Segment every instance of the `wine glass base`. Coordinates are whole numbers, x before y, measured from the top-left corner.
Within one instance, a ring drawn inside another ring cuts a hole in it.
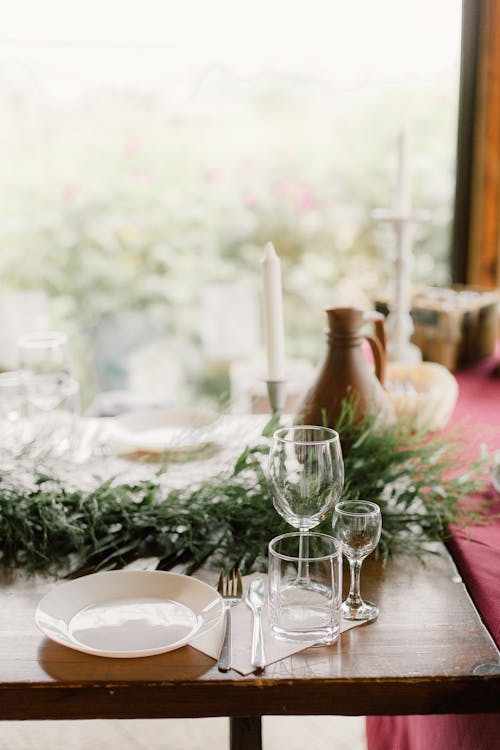
[[[354,604],[350,604],[348,600],[347,600],[342,603],[341,610],[343,619],[358,621],[369,621],[376,619],[379,613],[379,608],[370,602],[364,601]]]

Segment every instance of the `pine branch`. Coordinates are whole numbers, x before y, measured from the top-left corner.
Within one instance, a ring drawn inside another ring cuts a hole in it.
[[[133,483],[120,482],[119,478],[108,479],[92,491],[68,491],[61,481],[38,469],[28,487],[19,484],[17,466],[0,475],[0,541],[1,563],[8,567],[21,567],[30,572],[41,570],[60,572],[63,568],[78,573],[121,566],[138,557],[153,554],[160,558],[159,568],[167,569],[181,563],[189,573],[203,564],[238,566],[245,572],[266,567],[268,542],[274,536],[291,528],[275,512],[263,469],[269,443],[245,448],[232,470],[196,485],[165,492],[159,477]],[[353,405],[347,402],[336,427],[347,450],[344,455],[346,482],[342,497],[369,499],[379,503],[382,512],[383,530],[378,552],[384,559],[401,551],[421,557],[429,552],[429,543],[446,538],[450,524],[466,525],[485,521],[484,508],[468,510],[463,500],[484,488],[486,461],[465,464],[466,438],[457,433],[430,437],[412,431],[411,425],[397,424],[379,428],[370,418],[357,425]],[[328,533],[331,528],[330,518],[319,527]],[[468,465],[466,474],[456,467]]]

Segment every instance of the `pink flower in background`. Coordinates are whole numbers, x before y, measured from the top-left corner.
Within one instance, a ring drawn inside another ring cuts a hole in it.
[[[80,192],[80,188],[75,183],[67,183],[63,186],[62,193],[62,197],[65,202],[71,202],[75,200],[78,196]]]
[[[289,150],[287,150],[282,153],[281,157],[284,162],[289,164],[296,161],[296,155],[293,151]]]
[[[139,150],[139,141],[135,138],[128,138],[125,142],[124,146],[124,150],[125,152],[130,154],[135,153]]]
[[[143,185],[150,185],[152,182],[152,174],[142,169],[142,171],[135,172],[134,177],[137,182]]]
[[[290,180],[277,180],[272,185],[272,192],[276,197],[283,198],[288,198],[290,195],[292,190],[293,184]]]
[[[221,182],[224,176],[222,170],[215,168],[213,168],[206,171],[206,180],[211,183]]]
[[[276,197],[285,199],[290,202],[299,213],[304,213],[314,206],[316,201],[314,193],[312,189],[309,185],[289,180],[280,180],[273,183],[272,188],[272,192]]]
[[[313,192],[310,186],[303,184],[297,186],[296,193],[294,197],[294,201],[297,209],[300,213],[306,212],[314,206],[315,202],[315,197]]]
[[[258,203],[258,197],[254,190],[249,189],[245,189],[242,196],[243,203],[245,206],[250,208],[254,206]]]

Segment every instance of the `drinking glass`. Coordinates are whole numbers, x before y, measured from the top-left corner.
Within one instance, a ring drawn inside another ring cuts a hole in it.
[[[334,537],[338,540],[350,566],[350,590],[347,598],[342,605],[342,613],[344,618],[350,620],[368,620],[376,618],[379,612],[378,607],[372,603],[362,599],[360,593],[360,574],[362,562],[376,547],[380,538],[381,530],[381,515],[379,506],[373,502],[363,501],[343,501],[336,506],[334,511],[332,525]]]
[[[23,379],[26,402],[26,408],[32,433],[31,437],[45,442],[48,448],[62,452],[70,448],[77,418],[80,411],[79,383],[71,377],[71,364],[67,344],[67,338],[64,333],[51,331],[41,331],[20,336],[18,343],[19,363]]]
[[[23,435],[24,396],[21,377],[19,372],[15,371],[5,371],[0,374],[0,441],[2,448],[15,449],[21,446]]]
[[[278,429],[274,434],[268,460],[268,478],[273,497],[273,504],[278,513],[290,524],[301,531],[306,532],[320,523],[328,514],[341,495],[344,479],[344,469],[339,434],[333,430],[325,427],[305,425],[297,425]]]
[[[342,551],[337,541],[331,536],[315,532],[293,532],[276,537],[269,543],[269,607],[271,627],[274,635],[279,639],[299,642],[332,643],[338,637],[340,630],[340,612],[342,592]],[[308,571],[307,579],[303,578],[301,572],[306,566]],[[304,546],[309,552],[304,556]],[[307,545],[303,544],[304,536],[307,540]]]
[[[71,376],[71,366],[67,346],[67,336],[62,332],[43,331],[25,334],[18,339],[19,365],[24,378],[27,398],[29,404],[42,411],[49,411],[55,408],[66,396],[65,387]]]

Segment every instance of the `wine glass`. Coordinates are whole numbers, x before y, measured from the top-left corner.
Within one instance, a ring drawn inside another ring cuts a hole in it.
[[[362,562],[376,547],[380,538],[382,525],[380,508],[376,503],[365,501],[344,501],[335,506],[332,524],[333,534],[339,542],[343,552],[349,562],[350,570],[350,590],[347,598],[342,605],[343,618],[350,620],[369,620],[374,619],[378,616],[379,610],[377,606],[372,603],[362,599],[360,593],[360,574]]]
[[[69,444],[80,408],[79,385],[71,376],[71,363],[68,351],[66,334],[59,332],[47,331],[24,334],[18,340],[19,365],[23,380],[27,410],[34,436],[47,440],[59,449]]]
[[[341,495],[344,479],[344,468],[339,435],[334,430],[324,427],[304,425],[279,428],[274,433],[268,461],[268,477],[275,509],[287,522],[302,532],[306,532],[320,523],[327,515]]]

